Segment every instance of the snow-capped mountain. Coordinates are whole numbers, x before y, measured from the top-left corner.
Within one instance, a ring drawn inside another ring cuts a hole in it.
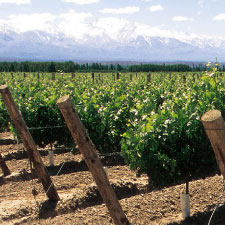
[[[49,24],[42,30],[34,30],[23,32],[19,32],[14,28],[0,22],[0,58],[11,58],[31,60],[93,60],[110,61],[114,60],[135,61],[170,61],[174,60],[197,61],[215,60],[216,56],[220,61],[225,60],[225,39],[216,37],[188,35],[189,34],[178,36],[177,38],[170,35],[166,36],[157,36],[149,34],[138,33],[135,25],[131,24],[122,29],[117,36],[112,37],[104,30],[103,30],[97,34],[91,31],[80,38],[76,38],[75,36],[66,34],[56,26]]]

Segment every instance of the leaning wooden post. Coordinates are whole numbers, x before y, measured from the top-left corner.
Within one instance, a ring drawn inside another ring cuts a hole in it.
[[[89,137],[86,132],[86,130],[79,118],[73,106],[69,96],[65,96],[57,100],[58,106],[65,120],[74,140],[78,146],[80,151],[83,155],[86,163],[98,187],[98,189],[106,205],[113,220],[116,225],[130,224],[123,211],[115,193],[110,184],[105,171],[100,160],[99,159],[94,145],[91,141]]]
[[[6,176],[11,174],[11,173],[3,158],[0,153],[0,166],[2,171],[5,177]]]
[[[2,95],[3,100],[7,108],[11,118],[14,123],[18,133],[23,143],[23,144],[27,151],[29,159],[33,163],[35,171],[40,180],[49,199],[50,200],[58,201],[59,197],[57,192],[53,184],[46,168],[43,163],[42,159],[39,152],[38,152],[37,148],[25,123],[22,116],[17,107],[13,99],[9,89],[7,85],[4,85],[0,86],[0,92]]]
[[[207,112],[203,115],[201,119],[205,130],[208,137],[213,148],[214,153],[216,158],[217,164],[224,178],[225,178],[225,125],[220,111],[216,110],[212,110],[208,112]]]

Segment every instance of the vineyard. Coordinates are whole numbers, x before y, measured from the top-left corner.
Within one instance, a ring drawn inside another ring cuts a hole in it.
[[[207,179],[218,171],[214,154],[201,122],[202,115],[209,110],[218,109],[225,115],[225,75],[220,72],[209,74],[205,72],[171,73],[105,73],[6,73],[2,72],[0,84],[6,84],[9,88],[15,101],[36,144],[39,148],[47,166],[47,148],[53,149],[55,156],[55,166],[48,168],[49,174],[53,176],[60,196],[60,190],[67,199],[59,205],[57,212],[52,212],[45,218],[44,212],[40,212],[42,220],[59,215],[69,215],[75,210],[78,214],[80,209],[86,209],[97,204],[96,210],[102,217],[107,225],[110,221],[109,216],[102,212],[102,202],[98,199],[99,195],[83,160],[73,140],[62,115],[56,103],[60,97],[68,95],[98,152],[100,158],[105,166],[109,167],[109,176],[114,173],[111,183],[122,202],[122,208],[126,203],[126,199],[133,198],[139,195],[143,196],[147,193],[153,200],[152,192],[159,196],[165,202],[170,202],[174,209],[166,210],[161,202],[159,206],[163,207],[145,219],[150,223],[171,215],[170,221],[164,220],[165,224],[175,220],[179,212],[177,200],[173,200],[171,194],[173,187],[178,194],[183,188],[185,183],[190,183],[190,192],[198,186],[197,182],[203,184],[204,180],[199,181],[196,179]],[[25,152],[21,143],[19,146],[3,147],[1,153],[12,171],[18,174],[2,180],[2,187],[10,188],[11,182],[14,192],[9,194],[14,198],[20,187],[25,184],[29,187],[22,193],[30,195],[33,184],[38,185],[35,174],[27,172],[28,168]],[[23,223],[35,223],[39,214],[32,207],[20,210],[21,205],[16,205],[19,216],[7,215],[1,217],[2,222]],[[7,110],[1,99],[0,104],[0,125],[1,132],[9,131],[16,137],[17,131],[12,123]],[[140,219],[144,216],[137,212],[137,217],[126,208],[125,212],[132,220],[139,219],[141,224],[146,224]],[[85,180],[84,185],[74,182],[70,183],[74,173]],[[198,210],[209,211],[217,203],[213,195],[210,209],[205,205]],[[130,208],[138,210],[144,210],[140,199]],[[71,187],[77,187],[81,192],[74,195]],[[217,175],[214,180],[222,186],[221,179]],[[160,195],[157,190],[164,190],[167,196]],[[209,217],[209,213],[200,220],[206,222]],[[60,176],[56,172],[65,164]],[[2,194],[7,195],[6,190],[2,188]],[[51,206],[45,206],[49,214]],[[84,221],[83,213],[80,217]],[[191,210],[197,213],[198,209]],[[142,199],[144,205],[148,204]],[[125,176],[121,181],[121,176]]]

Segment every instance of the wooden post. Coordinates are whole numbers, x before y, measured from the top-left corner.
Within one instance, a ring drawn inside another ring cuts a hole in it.
[[[89,169],[98,187],[98,189],[106,205],[113,220],[116,225],[129,224],[129,222],[124,213],[119,202],[115,193],[110,184],[104,169],[100,160],[99,159],[94,145],[87,134],[86,130],[79,118],[73,106],[69,96],[65,96],[57,100],[58,106],[65,120],[74,140],[78,146],[79,149],[82,154]]]
[[[147,83],[148,85],[151,81],[151,75],[149,73],[147,76]]]
[[[5,177],[6,176],[11,174],[11,173],[3,158],[0,153],[0,166]]]
[[[117,73],[117,80],[121,79],[120,78],[120,75],[118,71]]]
[[[72,79],[76,78],[75,77],[75,75],[73,71],[72,73]]]
[[[193,73],[192,80],[194,83],[195,81],[195,73]]]
[[[29,159],[33,163],[35,171],[40,180],[49,199],[52,200],[58,201],[59,197],[53,183],[52,182],[47,170],[43,163],[42,159],[39,152],[38,152],[37,148],[25,123],[22,116],[17,107],[13,99],[9,89],[7,85],[4,85],[0,86],[0,92],[2,95],[3,100],[7,108],[11,118],[23,143],[23,144],[27,151]]]
[[[101,80],[103,84],[104,81],[103,74],[101,74]]]
[[[38,81],[40,80],[40,75],[39,71],[37,75]]]
[[[186,76],[187,75],[183,74],[183,83],[186,84]]]
[[[24,73],[24,78],[26,78],[26,73]]]
[[[131,73],[130,75],[130,81],[134,80],[133,79],[133,75]]]
[[[224,178],[225,178],[225,125],[220,111],[216,110],[212,110],[208,112],[207,112],[203,115],[201,119],[206,133],[208,137],[213,148],[214,153],[216,158],[217,164]]]
[[[15,78],[14,77],[12,72],[11,75],[11,79]]]
[[[92,72],[92,80],[94,83],[94,79],[95,77],[94,72]]]
[[[56,73],[52,72],[52,80],[55,80],[55,74]]]

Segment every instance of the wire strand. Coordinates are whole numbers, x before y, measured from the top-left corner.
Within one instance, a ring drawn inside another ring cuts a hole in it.
[[[56,175],[57,177],[61,171],[63,167],[66,162],[67,161],[64,161]],[[48,188],[46,192],[46,196],[47,195],[49,191],[53,184],[52,181]]]
[[[219,205],[224,194],[225,189],[225,185],[224,178],[223,179],[223,187],[224,185],[223,190],[221,194],[222,195],[220,195],[215,208],[214,209],[211,215],[209,220],[208,225],[210,225],[214,214],[215,214],[215,212],[219,206]]]
[[[27,129],[29,130],[33,130],[46,129],[52,129],[59,128],[68,127],[65,125],[61,126],[53,126],[39,127],[31,127]]]

